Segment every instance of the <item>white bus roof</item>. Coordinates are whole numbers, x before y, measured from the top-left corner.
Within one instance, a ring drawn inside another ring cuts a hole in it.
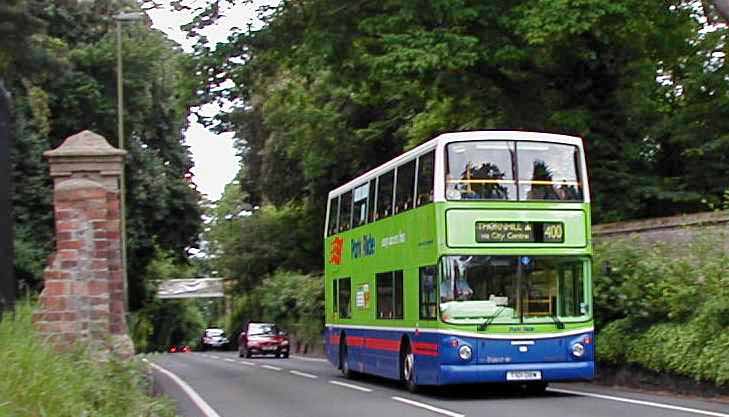
[[[472,131],[447,133],[441,134],[409,151],[361,175],[341,186],[329,192],[328,197],[330,199],[365,183],[407,161],[438,147],[452,142],[482,140],[518,140],[535,141],[567,144],[576,146],[582,150],[582,139],[578,137],[557,134],[523,131],[495,130],[487,130],[485,131]]]

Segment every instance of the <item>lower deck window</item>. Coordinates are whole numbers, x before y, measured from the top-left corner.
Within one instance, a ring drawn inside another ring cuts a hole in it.
[[[351,318],[351,279],[349,278],[338,279],[338,296],[339,314],[339,318],[342,319]]]
[[[377,302],[377,319],[403,319],[403,270],[376,274]]]
[[[420,319],[429,320],[433,320],[437,318],[437,302],[436,287],[437,283],[436,266],[431,266],[421,267],[419,271],[419,312]]]

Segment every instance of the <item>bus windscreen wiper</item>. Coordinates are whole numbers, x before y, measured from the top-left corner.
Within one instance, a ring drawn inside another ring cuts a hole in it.
[[[478,329],[479,331],[483,331],[492,323],[494,319],[500,315],[507,306],[501,306],[494,315],[491,316],[481,324],[479,325]]]
[[[550,316],[553,320],[557,329],[564,329],[565,327],[564,323],[560,321],[556,314],[556,313],[552,314]]]

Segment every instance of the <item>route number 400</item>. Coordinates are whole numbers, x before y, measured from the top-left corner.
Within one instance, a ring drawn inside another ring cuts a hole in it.
[[[563,228],[563,224],[559,223],[545,225],[544,232],[544,240],[548,242],[550,241],[555,242],[562,242],[564,238]]]

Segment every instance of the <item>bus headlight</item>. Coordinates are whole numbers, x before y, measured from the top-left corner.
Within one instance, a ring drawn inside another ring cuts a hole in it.
[[[472,350],[470,346],[466,345],[462,345],[458,350],[458,355],[462,360],[467,361],[471,359],[472,355]]]
[[[579,358],[583,357],[585,353],[585,349],[583,345],[580,343],[576,343],[572,345],[571,349],[572,353],[575,357]]]

